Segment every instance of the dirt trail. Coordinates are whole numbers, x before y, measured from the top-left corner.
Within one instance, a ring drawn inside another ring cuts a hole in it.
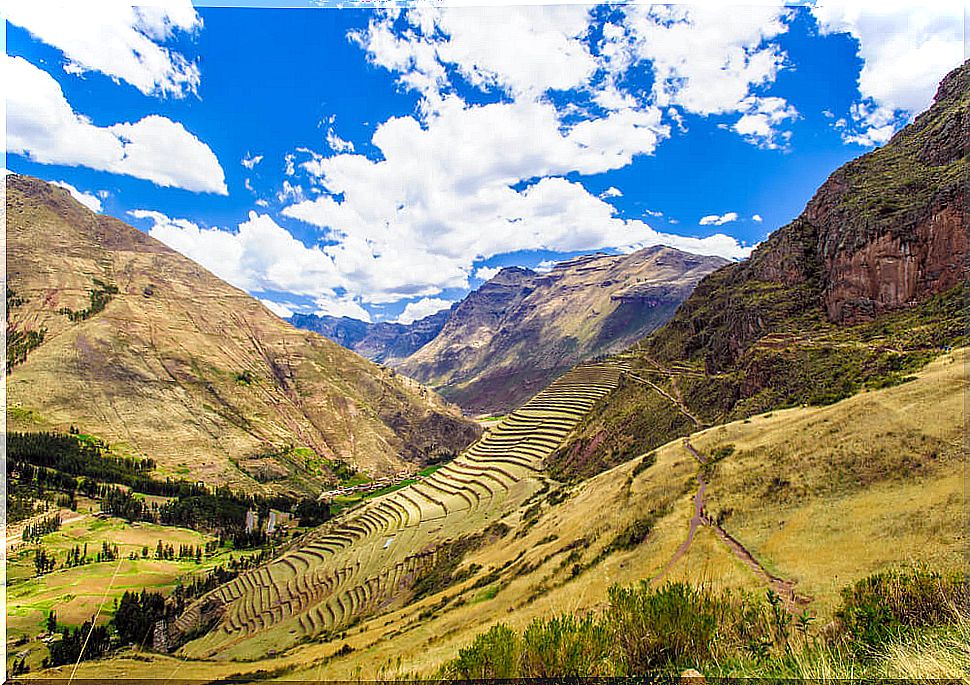
[[[6,537],[6,545],[8,549],[21,542],[24,528],[29,524],[38,522],[57,513],[62,514],[61,526],[71,523],[81,519],[85,518],[86,514],[75,513],[68,510],[62,510],[58,512],[46,513],[33,517],[30,519],[18,523],[19,530],[16,534]],[[71,515],[65,517],[63,512],[69,512]]]
[[[706,425],[690,412],[682,400],[669,393],[657,384],[643,377],[628,371],[625,375],[650,387],[667,399],[683,414],[691,420],[697,428],[702,428]]]
[[[664,577],[668,572],[684,555],[692,544],[698,527],[703,525],[712,527],[717,536],[739,560],[747,566],[751,571],[780,596],[786,607],[791,612],[802,610],[810,604],[813,598],[809,596],[799,595],[795,590],[795,581],[782,578],[769,572],[746,547],[704,512],[707,482],[704,473],[704,466],[709,462],[691,443],[688,437],[683,442],[684,447],[701,466],[697,475],[698,489],[694,497],[694,513],[690,521],[687,539],[680,545],[658,574],[650,579],[651,584]]]
[[[704,499],[707,485],[703,469],[699,469],[697,475],[698,489],[694,497],[694,512],[689,524],[689,529],[687,538],[678,548],[657,575],[650,579],[651,584],[664,577],[667,573],[683,556],[691,546],[699,526],[706,524],[707,518],[704,513],[705,503]],[[685,438],[684,445],[688,450],[702,466],[707,462],[702,457]]]
[[[749,569],[781,597],[789,611],[802,610],[810,604],[813,598],[797,594],[795,590],[795,581],[784,579],[773,574],[763,567],[750,551],[720,526],[712,521],[706,523],[712,526],[716,534],[731,550],[737,558],[747,565]]]

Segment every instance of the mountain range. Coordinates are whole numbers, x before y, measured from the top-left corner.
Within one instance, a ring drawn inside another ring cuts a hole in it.
[[[351,319],[297,314],[289,319],[294,325],[314,330],[375,361],[391,365],[404,374],[430,386],[471,414],[500,414],[512,410],[580,361],[622,350],[666,322],[700,279],[728,262],[722,258],[690,254],[669,247],[655,246],[624,255],[592,254],[561,262],[545,273],[508,266],[449,309],[406,325],[391,323],[368,324]]]

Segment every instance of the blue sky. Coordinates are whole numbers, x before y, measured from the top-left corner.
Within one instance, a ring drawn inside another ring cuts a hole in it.
[[[281,312],[303,311],[409,322],[451,304],[505,264],[547,269],[555,260],[590,251],[628,251],[659,243],[735,259],[798,214],[821,182],[842,163],[874,147],[930,103],[938,79],[963,60],[963,12],[959,4],[864,2],[798,7],[712,3],[697,6],[589,5],[353,9],[194,6],[175,0],[138,8],[80,3],[53,12],[41,0],[10,3],[6,37],[7,169],[64,184],[94,209],[135,224]]]

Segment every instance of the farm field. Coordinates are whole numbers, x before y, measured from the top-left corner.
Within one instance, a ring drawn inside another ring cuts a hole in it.
[[[784,410],[702,431],[657,449],[646,461],[639,457],[572,487],[536,476],[522,493],[506,495],[501,509],[479,508],[462,527],[448,523],[438,535],[480,530],[497,521],[509,526],[463,556],[449,582],[411,603],[368,603],[363,589],[350,601],[351,608],[364,606],[359,619],[324,630],[311,639],[283,641],[300,619],[273,623],[258,635],[231,643],[231,634],[223,629],[173,656],[150,655],[146,663],[121,656],[98,664],[82,664],[80,672],[135,676],[147,672],[178,672],[186,662],[202,678],[261,672],[261,679],[297,679],[395,676],[407,673],[428,674],[495,622],[522,629],[535,617],[602,609],[610,585],[675,580],[762,593],[779,582],[823,624],[829,620],[840,587],[872,572],[911,563],[911,549],[921,549],[920,560],[940,569],[960,569],[966,533],[953,519],[964,498],[959,447],[962,433],[967,351],[962,348],[931,363],[914,380],[895,387],[860,394],[830,406]],[[691,535],[700,477],[704,478],[703,518]],[[357,545],[357,559],[378,558],[384,544]],[[726,542],[722,532],[747,551],[755,566]],[[276,562],[250,575],[259,577],[280,571]],[[434,529],[423,524],[449,520],[443,515],[414,527],[416,533]],[[269,655],[273,642],[262,642],[263,634],[273,634],[280,650]],[[250,616],[242,604],[236,616]],[[423,511],[435,516],[430,500]],[[825,452],[827,463],[811,456]],[[642,539],[629,532],[647,530]],[[388,538],[372,532],[378,543]],[[899,450],[901,435],[908,449]]]
[[[198,563],[190,559],[174,560],[156,559],[154,555],[158,542],[178,549],[180,545],[204,547],[212,538],[192,530],[140,522],[130,523],[119,518],[94,516],[91,502],[82,500],[77,511],[63,510],[61,529],[43,536],[41,542],[17,542],[8,546],[7,579],[7,649],[9,656],[27,654],[27,664],[36,671],[47,651],[37,637],[46,632],[45,621],[49,612],[54,610],[61,625],[79,625],[98,613],[98,624],[104,624],[113,616],[115,601],[127,591],[153,590],[166,593],[174,587],[177,579],[204,573],[215,566],[227,563],[231,553],[236,559],[249,553],[219,549]],[[38,577],[34,565],[34,554],[39,545],[58,562],[58,569]],[[72,548],[86,546],[89,563],[64,569],[62,563]],[[94,560],[103,543],[118,550],[118,559],[98,562]],[[139,558],[133,560],[128,558],[132,552]],[[147,556],[143,558],[142,553],[147,547]]]

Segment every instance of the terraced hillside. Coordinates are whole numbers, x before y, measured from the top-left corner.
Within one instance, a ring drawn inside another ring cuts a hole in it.
[[[514,511],[539,488],[543,460],[550,455],[591,407],[618,385],[623,363],[613,361],[582,365],[557,380],[512,414],[448,465],[418,483],[376,499],[358,511],[306,537],[275,561],[241,576],[199,600],[173,626],[182,635],[218,616],[218,625],[204,637],[187,645],[182,652],[191,657],[252,657],[282,649],[304,639],[336,633],[363,617],[405,604],[437,569],[447,568],[458,547],[485,541],[496,528],[490,526]]]

